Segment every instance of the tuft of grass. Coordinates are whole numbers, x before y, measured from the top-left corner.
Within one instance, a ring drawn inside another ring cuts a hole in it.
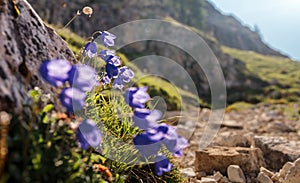
[[[132,140],[135,136],[142,132],[138,128],[134,127],[132,120],[133,110],[125,102],[123,97],[120,92],[100,92],[96,91],[90,94],[87,100],[89,107],[87,111],[87,116],[97,122],[104,136],[102,141],[101,146],[98,150],[103,155],[104,163],[113,173],[115,178],[118,175],[126,178],[125,182],[137,182],[146,180],[152,182],[182,182],[182,177],[176,167],[169,173],[165,174],[161,177],[156,175],[153,164],[146,164],[145,159],[140,156],[138,151],[134,146]]]
[[[253,105],[249,103],[245,102],[238,102],[234,103],[226,107],[226,112],[234,111],[245,110],[251,108]]]
[[[146,77],[141,77],[138,81],[138,85],[141,86],[147,86],[149,87],[148,91],[151,96],[152,97],[159,96],[163,98],[167,104],[167,109],[170,110],[178,110],[185,107],[190,106],[192,106],[207,105],[196,96],[191,93],[176,86],[161,78],[154,76],[144,76]],[[187,101],[189,103],[183,103],[183,101]]]

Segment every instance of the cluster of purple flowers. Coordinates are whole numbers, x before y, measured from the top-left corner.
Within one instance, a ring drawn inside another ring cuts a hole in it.
[[[59,96],[59,98],[63,106],[67,108],[67,113],[70,114],[76,111],[83,109],[85,105],[86,93],[94,88],[98,83],[96,79],[96,72],[91,66],[79,64],[75,65],[71,64],[69,61],[65,60],[57,59],[59,60],[44,61],[41,65],[39,70],[40,74],[45,81],[56,87],[61,89]],[[88,119],[82,121],[77,129],[76,134],[81,147],[86,150],[90,146],[95,147],[99,145],[101,141],[102,136],[99,130],[94,121]]]
[[[79,64],[75,65],[71,64],[69,61],[65,60],[57,59],[58,60],[44,61],[41,65],[39,71],[43,79],[55,87],[59,87],[63,88],[59,95],[60,100],[63,106],[66,107],[68,113],[72,113],[75,111],[83,109],[85,102],[86,92],[89,91],[97,85],[99,84],[96,78],[96,72],[91,66]]]
[[[130,79],[134,77],[134,74],[132,70],[125,66],[121,67],[121,62],[120,57],[119,57],[115,55],[115,51],[111,50],[102,50],[98,53],[97,49],[97,45],[95,41],[95,39],[91,40],[93,41],[88,42],[88,43],[85,47],[83,55],[87,55],[90,58],[96,57],[98,56],[106,62],[105,68],[105,72],[103,72],[102,76],[101,81],[103,85],[112,83],[113,88],[117,88],[121,90],[124,86],[124,83],[129,83]],[[114,46],[114,39],[116,39],[116,36],[106,31],[102,31],[104,32],[100,32],[100,34],[99,38],[105,47],[109,47]]]
[[[133,138],[133,142],[141,155],[146,158],[154,157],[155,164],[154,165],[156,173],[160,176],[165,172],[170,172],[173,166],[167,157],[161,154],[164,147],[175,156],[181,156],[183,148],[187,147],[188,143],[186,139],[178,135],[176,129],[172,126],[162,123],[158,123],[162,116],[161,112],[157,110],[150,110],[145,107],[145,103],[149,101],[150,97],[147,91],[148,87],[131,87],[126,90],[124,97],[126,103],[134,109],[133,119],[134,125],[144,131]],[[94,68],[83,64],[71,64],[68,60],[56,59],[58,60],[45,61],[42,63],[39,71],[43,79],[55,87],[60,89],[59,98],[63,106],[67,108],[68,115],[85,108],[86,93],[90,91],[99,84],[97,79],[98,75]],[[102,75],[101,82],[103,85],[112,83],[112,87],[120,89],[124,88],[124,83],[129,83],[134,76],[133,71],[125,66],[121,66],[121,58],[115,55],[115,51],[109,50],[103,50],[98,53],[97,46],[94,37],[85,47],[83,55],[90,58],[99,57],[105,61],[105,70]],[[90,119],[84,119],[79,125],[76,132],[76,136],[82,149],[86,149],[99,146],[102,138],[102,134],[94,121]],[[114,40],[116,36],[106,31],[98,32],[100,41],[107,47],[114,46]]]
[[[161,175],[165,172],[169,172],[173,165],[169,162],[168,158],[161,154],[160,155],[160,150],[165,146],[173,155],[178,157],[182,155],[182,150],[189,145],[186,139],[178,135],[176,129],[172,126],[162,123],[156,123],[161,117],[161,112],[157,110],[150,110],[145,108],[145,104],[150,98],[147,92],[147,87],[135,88],[137,87],[131,87],[125,91],[124,99],[126,103],[134,109],[134,114],[133,119],[134,125],[145,131],[137,135],[133,140],[134,144],[139,151],[142,156],[148,159],[150,156],[154,156],[156,161],[154,165],[157,175]]]

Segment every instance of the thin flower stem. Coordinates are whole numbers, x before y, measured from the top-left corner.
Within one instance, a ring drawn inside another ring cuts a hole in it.
[[[102,32],[101,31],[97,31],[93,33],[91,37],[93,42],[94,39],[96,39],[94,38],[102,34]]]
[[[74,16],[73,17],[63,28],[67,28],[70,24],[70,23],[76,19],[80,14],[77,14]]]

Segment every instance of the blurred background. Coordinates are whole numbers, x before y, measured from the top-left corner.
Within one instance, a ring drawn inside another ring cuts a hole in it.
[[[298,9],[300,3],[295,0],[282,1],[278,0],[270,1],[256,1],[194,0],[151,0],[147,1],[129,0],[120,1],[116,0],[82,0],[64,1],[56,0],[50,1],[42,0],[38,1],[28,0],[41,17],[58,31],[61,35],[70,45],[74,52],[78,55],[88,37],[96,30],[106,30],[126,22],[148,18],[153,18],[166,20],[174,24],[182,26],[192,30],[201,36],[207,43],[217,57],[222,68],[226,81],[228,105],[241,102],[253,104],[264,102],[289,104],[299,102],[300,90],[300,64],[295,60],[300,60],[299,49],[296,45],[299,40],[299,27],[296,20],[300,17]],[[128,61],[151,54],[164,56],[177,62],[189,73],[196,85],[200,99],[200,106],[210,106],[210,90],[206,78],[201,69],[190,56],[174,46],[152,41],[144,41],[129,45],[117,51],[123,54],[123,59]],[[163,79],[159,83],[157,79],[149,78],[139,82],[150,86],[150,90],[153,95],[158,93],[163,94],[170,110],[176,110],[180,108],[180,96],[172,94],[173,90],[167,87]],[[62,28],[77,12],[87,5],[92,7],[94,11],[92,17],[80,16],[68,26],[68,30]],[[183,86],[176,86],[182,90],[189,90]],[[185,92],[184,97],[193,97]],[[74,32],[78,37],[72,35],[69,31]]]
[[[300,14],[299,10],[300,6],[300,2],[296,0],[285,0],[287,1],[277,0],[271,1],[265,0],[261,1],[257,0],[249,1],[243,1],[233,0],[229,1],[223,0],[209,0],[221,12],[233,15],[245,25],[247,25],[254,30],[258,31],[264,40],[268,43],[273,47],[280,50],[288,55],[292,58],[298,61],[300,60],[300,55],[299,48],[296,46],[300,40],[300,37],[298,33],[300,30],[297,20],[300,20]]]

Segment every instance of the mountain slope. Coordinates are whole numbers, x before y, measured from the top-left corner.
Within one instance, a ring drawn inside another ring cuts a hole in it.
[[[206,14],[204,31],[208,34],[214,37],[218,40],[220,44],[230,47],[235,48],[242,50],[251,50],[265,55],[269,55],[287,57],[277,51],[271,48],[266,44],[262,40],[259,34],[251,30],[247,27],[242,25],[235,17],[231,16],[224,15],[217,10],[213,5],[206,1],[205,6]]]
[[[242,56],[235,54],[235,52],[222,49],[222,45],[228,45],[230,40],[237,40],[232,42],[233,46],[247,50],[252,49],[263,54],[279,56],[278,62],[284,60],[281,54],[273,50],[263,43],[258,35],[246,27],[242,26],[237,20],[231,17],[225,16],[213,8],[213,6],[207,3],[202,8],[206,8],[206,16],[209,21],[204,29],[193,19],[189,19],[178,16],[183,7],[175,8],[179,11],[174,13],[170,5],[163,4],[169,1],[165,0],[157,1],[152,0],[144,2],[138,2],[137,0],[125,1],[108,0],[94,1],[89,0],[81,1],[63,2],[64,6],[60,5],[58,0],[52,1],[39,1],[33,4],[47,21],[60,25],[64,24],[77,10],[88,4],[94,8],[94,13],[92,17],[80,16],[75,21],[71,23],[70,28],[81,35],[89,36],[94,30],[105,30],[130,20],[135,20],[143,18],[163,18],[164,20],[167,15],[167,20],[171,23],[177,26],[182,26],[192,30],[203,38],[219,60],[221,66],[226,80],[227,94],[228,103],[232,103],[236,101],[246,101],[254,103],[263,101],[262,93],[269,94],[273,91],[272,86],[277,92],[277,88],[285,88],[280,85],[274,84],[256,73],[260,68],[253,69],[248,67],[248,64]],[[132,44],[122,48],[120,51],[125,54],[131,60],[144,56],[151,55],[163,56],[173,60],[180,64],[189,74],[196,85],[199,95],[205,102],[210,103],[210,89],[206,77],[197,63],[186,53],[174,46],[153,41],[145,41]],[[210,36],[213,30],[217,30],[221,36],[219,40]],[[65,15],[58,18],[51,16],[51,10],[54,14]],[[209,24],[218,26],[210,32]],[[266,61],[268,67],[276,64],[277,62],[270,62]],[[221,21],[215,19],[220,19],[229,22],[228,25]],[[175,73],[174,78],[180,78],[179,73]],[[262,56],[262,62],[269,57]],[[189,26],[180,23],[185,21]],[[175,4],[180,2],[172,0]],[[53,2],[57,4],[52,7]],[[231,38],[227,42],[227,37]],[[201,23],[201,17],[198,22]],[[249,52],[240,52],[244,54]],[[279,98],[285,95],[279,95]],[[273,72],[278,73],[275,69]],[[184,88],[183,85],[178,87]],[[200,11],[196,13],[204,13]],[[251,57],[255,55],[247,55]],[[197,6],[202,6],[201,3]],[[187,8],[192,5],[188,5]],[[283,90],[279,92],[283,93]],[[122,36],[123,34],[117,35]]]
[[[118,1],[120,0],[81,0],[65,1],[55,0],[49,1],[43,0],[39,1],[29,0],[43,19],[47,20],[47,22],[58,25],[64,25],[76,14],[77,10],[81,10],[84,6],[89,5],[94,9],[94,15],[90,18],[79,16],[75,21],[71,23],[70,28],[74,32],[83,36],[90,36],[94,30],[105,30],[129,21],[151,18],[156,18],[161,19],[168,16],[179,22],[202,30],[214,37],[222,44],[234,48],[245,50],[251,50],[262,54],[286,57],[284,55],[266,45],[262,40],[259,34],[242,25],[238,20],[231,16],[227,16],[222,14],[211,5],[210,2],[203,0],[150,0],[146,1],[130,0]]]
[[[299,89],[300,87],[300,72],[299,74],[300,66],[300,62],[293,61],[289,59],[280,57],[268,56],[260,54],[250,51],[244,51],[230,48],[222,46],[222,50],[228,54],[232,57],[239,60],[244,63],[248,73],[245,73],[246,76],[249,75],[259,78],[267,84],[259,88],[255,88],[258,92],[253,97],[260,101],[266,101],[272,99],[283,99],[288,102],[292,102],[299,101],[300,93]]]

